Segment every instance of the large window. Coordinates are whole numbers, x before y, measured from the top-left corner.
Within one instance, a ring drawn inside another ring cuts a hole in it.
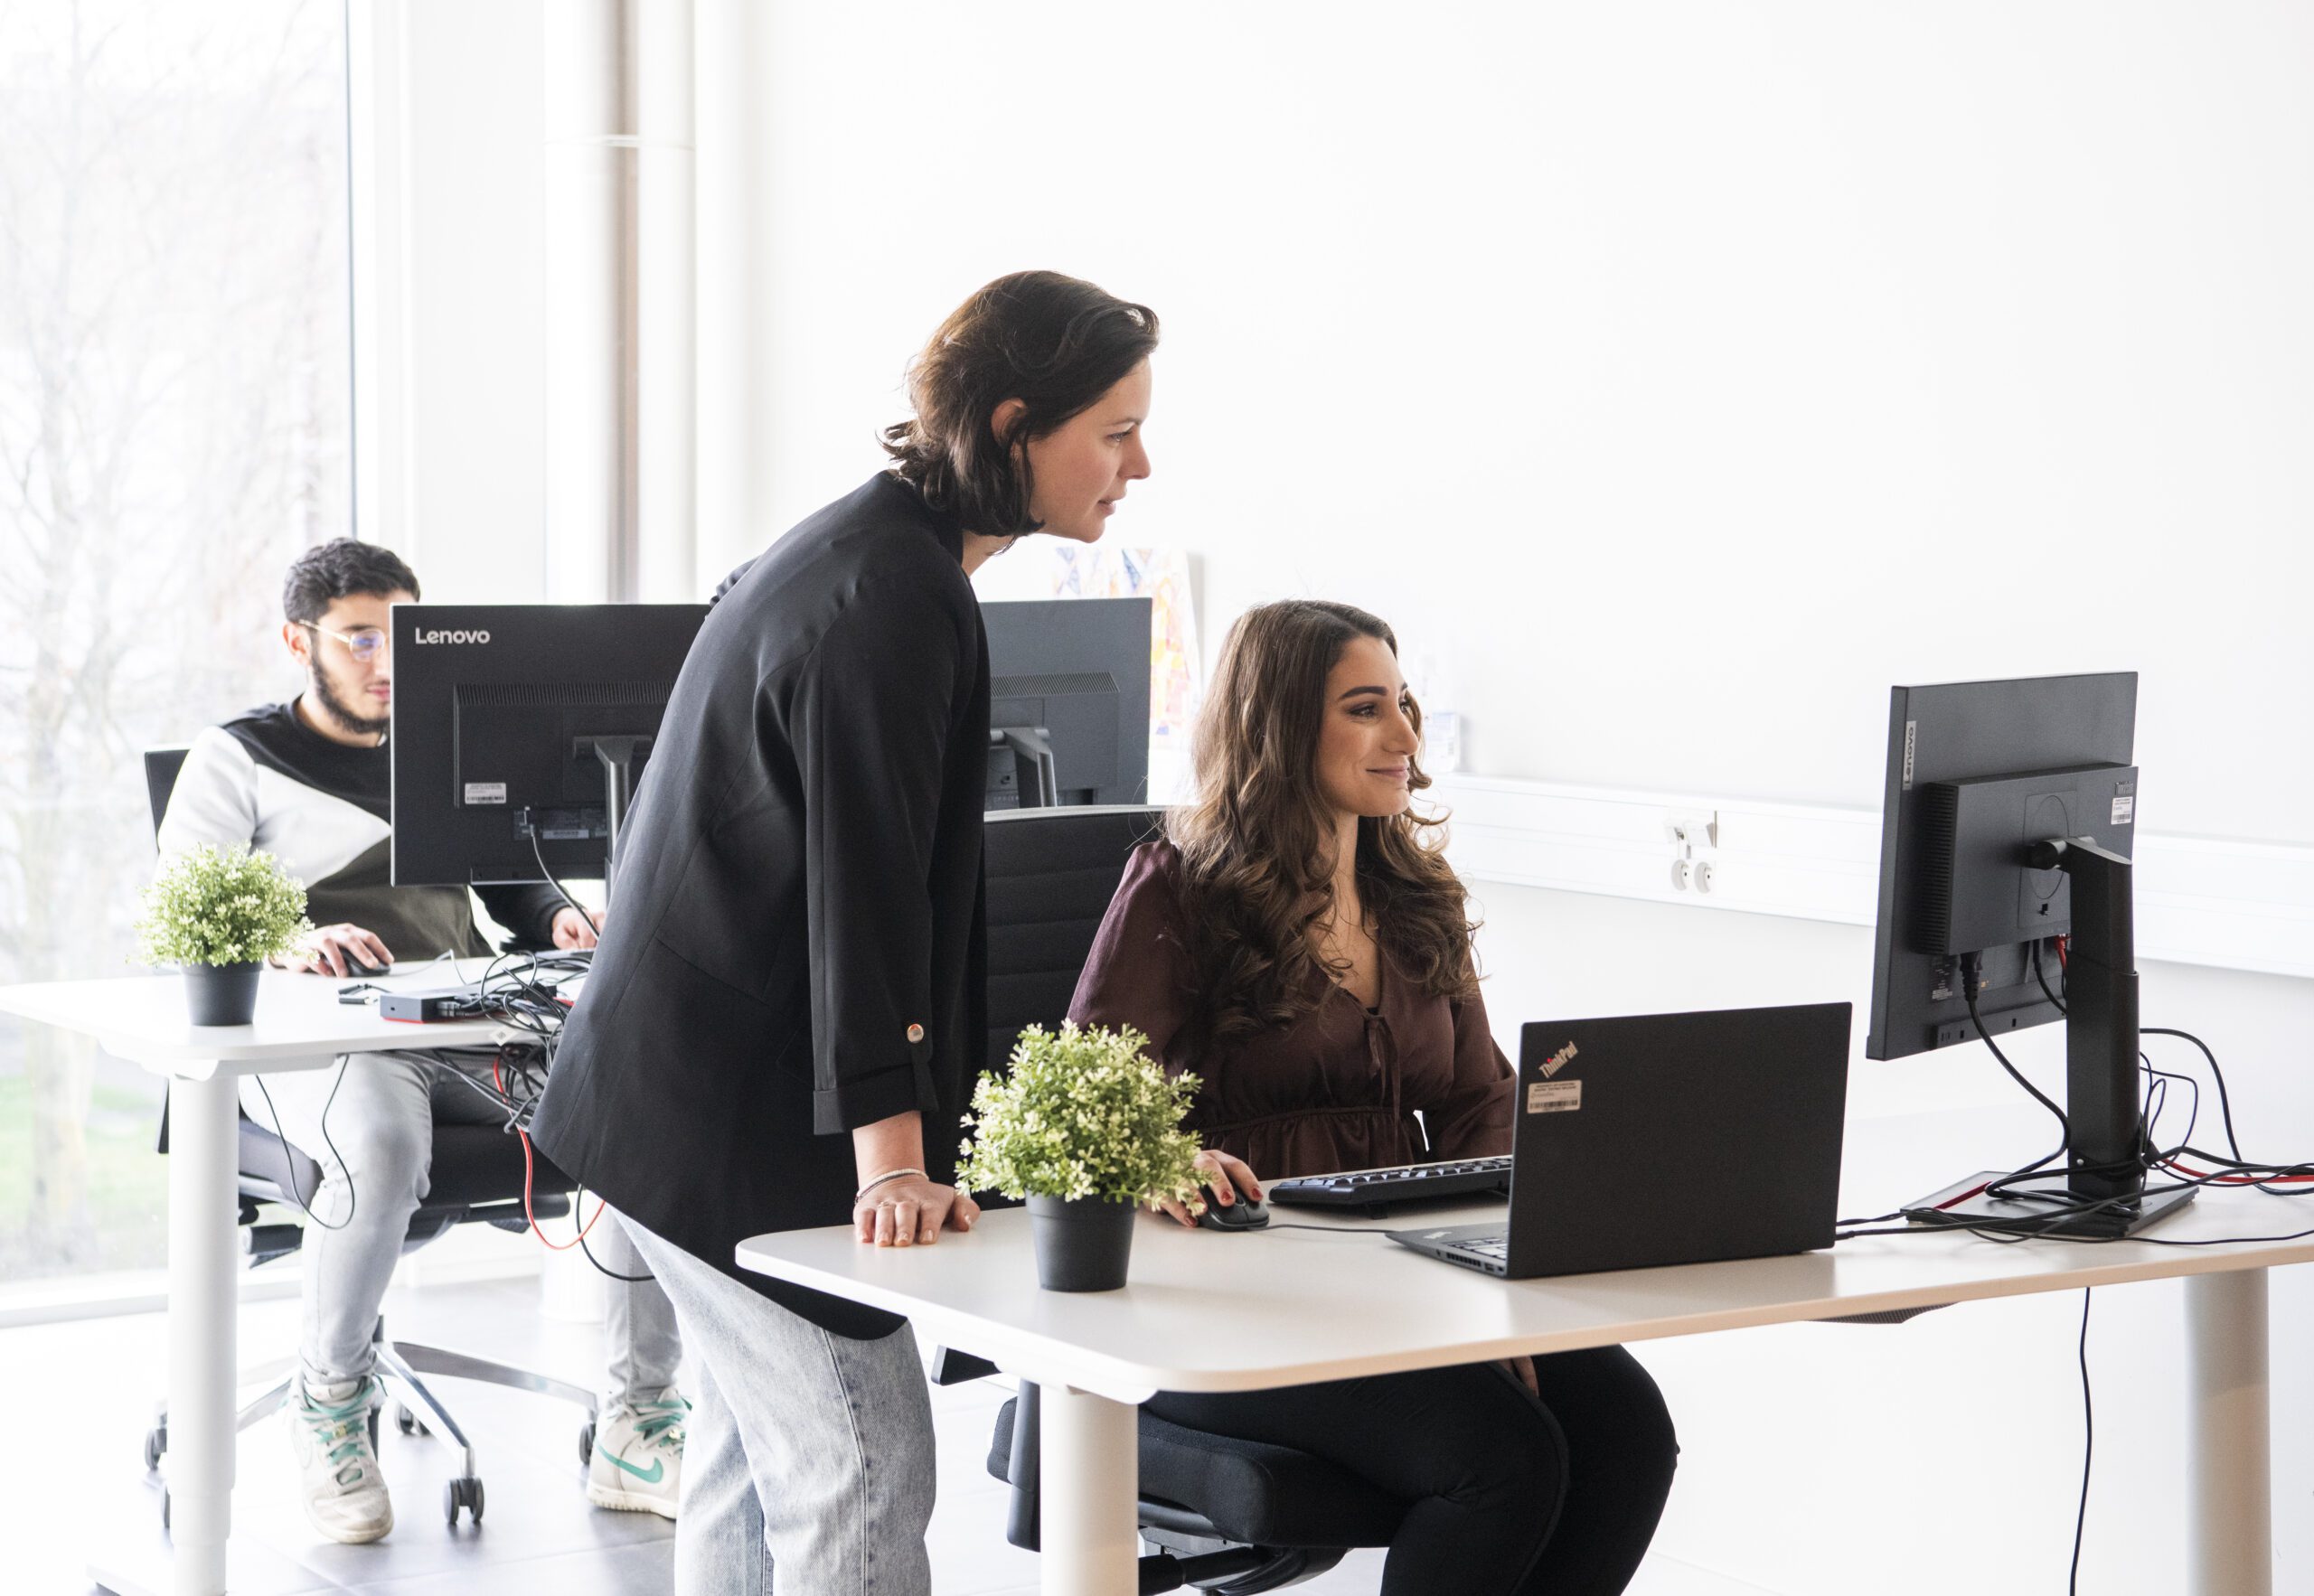
[[[339,0],[0,0],[0,983],[126,973],[136,894],[154,858],[140,756],[281,690],[278,584],[298,549],[350,530],[349,258],[344,15]],[[0,1018],[0,1280],[150,1265],[162,1260],[164,1161],[154,1155],[160,1083],[75,1038]]]

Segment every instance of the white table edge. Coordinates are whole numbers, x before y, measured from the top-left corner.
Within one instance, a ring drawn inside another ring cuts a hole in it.
[[[1269,1365],[1234,1371],[1159,1364],[1106,1354],[1028,1328],[1000,1324],[966,1310],[929,1304],[907,1291],[776,1256],[759,1248],[780,1232],[740,1242],[734,1253],[739,1267],[901,1315],[939,1344],[983,1357],[1017,1375],[1031,1368],[1086,1390],[1136,1400],[1131,1394],[1163,1390],[1205,1394],[1247,1392],[1337,1379],[1792,1323],[1826,1323],[1863,1316],[2168,1279],[2210,1275],[2314,1262],[2314,1238],[2270,1244],[2258,1252],[2162,1248],[2070,1271],[2062,1277],[2038,1274],[1990,1278],[1964,1286],[1933,1285],[1797,1302],[1753,1305],[1565,1332],[1473,1338],[1425,1347],[1419,1353]],[[2035,1244],[2087,1251],[2145,1244],[2052,1241]],[[1874,1238],[1895,1248],[1910,1244],[1910,1237]]]

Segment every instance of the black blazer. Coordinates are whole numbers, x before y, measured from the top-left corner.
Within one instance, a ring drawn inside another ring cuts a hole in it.
[[[962,530],[897,478],[881,474],[802,522],[733,578],[712,607],[680,674],[620,841],[611,910],[586,989],[567,1023],[531,1133],[558,1166],[654,1233],[831,1329],[856,1337],[887,1333],[897,1318],[737,1269],[734,1246],[756,1233],[844,1223],[857,1180],[849,1131],[912,1108],[923,1111],[927,1169],[949,1179],[974,1063],[986,1034],[982,845],[990,700],[986,643],[974,592],[961,565]]]

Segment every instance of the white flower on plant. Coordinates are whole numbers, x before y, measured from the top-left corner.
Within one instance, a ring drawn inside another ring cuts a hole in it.
[[[984,1072],[975,1084],[958,1173],[958,1185],[972,1190],[999,1190],[1011,1197],[1086,1197],[1137,1202],[1158,1197],[1185,1197],[1198,1186],[1196,1140],[1180,1128],[1199,1083],[1195,1075],[1171,1076],[1147,1055],[1147,1037],[1133,1029],[1082,1028],[1066,1021],[1056,1034],[1032,1025],[1023,1032],[1002,1076]]]
[[[242,848],[224,849],[202,844],[172,859],[142,893],[143,912],[136,925],[140,954],[148,964],[190,966],[253,962],[288,950],[312,928],[305,916],[306,895],[302,885],[286,874],[272,855]]]

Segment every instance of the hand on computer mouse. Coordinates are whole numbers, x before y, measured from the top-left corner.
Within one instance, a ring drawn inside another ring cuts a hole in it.
[[[1226,1231],[1246,1231],[1266,1227],[1271,1221],[1265,1206],[1257,1199],[1242,1197],[1226,1206],[1216,1199],[1210,1188],[1202,1188],[1207,1200],[1197,1219],[1198,1227]]]
[[[366,978],[388,972],[394,956],[376,934],[351,924],[338,924],[315,929],[302,945],[283,958],[284,967],[296,972],[325,973],[341,978],[351,975]]]
[[[1207,1150],[1197,1154],[1195,1164],[1201,1184],[1204,1207],[1232,1206],[1243,1197],[1259,1204],[1263,1193],[1254,1171],[1239,1159],[1218,1150]],[[1159,1197],[1152,1206],[1186,1227],[1197,1228],[1199,1222],[1196,1201]]]

